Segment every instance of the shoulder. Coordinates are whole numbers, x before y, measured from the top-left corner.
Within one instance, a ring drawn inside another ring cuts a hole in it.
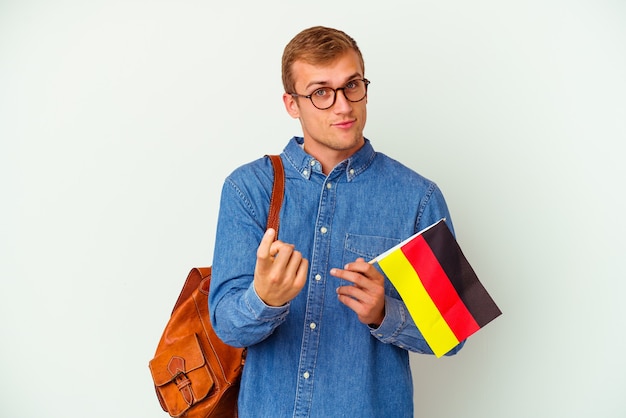
[[[376,157],[373,161],[372,168],[376,175],[381,176],[389,177],[393,178],[393,181],[401,184],[407,187],[417,187],[423,189],[436,189],[437,187],[436,183],[432,180],[426,177],[397,160],[392,158],[381,152],[376,152]]]
[[[238,187],[245,188],[252,187],[257,188],[265,184],[271,184],[273,181],[273,167],[268,157],[262,157],[242,165],[233,170],[225,179],[226,183],[230,183]]]
[[[394,201],[399,208],[403,204],[407,207],[414,206],[418,208],[415,229],[417,231],[442,218],[450,219],[447,205],[443,193],[435,182],[396,160],[378,152],[372,164],[372,171],[378,179],[377,190],[385,190],[380,194],[386,196],[386,201]]]
[[[224,181],[221,199],[223,205],[228,205],[228,202],[240,202],[236,205],[243,204],[251,213],[264,212],[260,209],[267,206],[271,196],[274,177],[273,169],[271,161],[266,157],[262,157],[237,167],[229,174]]]

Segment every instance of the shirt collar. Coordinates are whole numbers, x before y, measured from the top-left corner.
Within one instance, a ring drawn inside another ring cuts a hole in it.
[[[293,137],[284,149],[284,154],[294,167],[304,178],[309,179],[313,171],[321,173],[322,169],[321,164],[312,156],[306,153],[303,148],[304,139],[301,137]],[[331,174],[335,174],[338,172],[345,172],[347,181],[351,181],[369,167],[375,156],[375,152],[369,140],[365,137],[365,143],[356,153],[336,166]]]

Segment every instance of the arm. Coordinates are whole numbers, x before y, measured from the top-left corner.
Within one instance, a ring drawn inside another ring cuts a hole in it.
[[[362,323],[368,325],[373,336],[382,342],[392,344],[408,350],[421,353],[432,354],[432,350],[428,345],[410,315],[405,305],[395,292],[385,294],[385,276],[372,265],[358,258],[355,262],[347,264],[343,269],[332,269],[330,274],[347,281],[351,285],[339,287],[337,291],[339,300],[354,311]],[[451,230],[452,225],[446,203],[440,190],[433,183],[422,201],[415,228],[415,232],[419,231],[442,218],[446,218]],[[464,340],[447,354],[454,355],[464,346]]]
[[[209,296],[209,308],[212,322],[217,335],[225,342],[231,345],[241,347],[253,345],[267,338],[284,320],[289,311],[289,302],[299,291],[306,280],[307,261],[290,245],[274,239],[275,230],[264,231],[266,212],[256,209],[252,201],[264,199],[249,199],[244,191],[231,179],[227,179],[222,192],[213,264],[213,274]],[[287,289],[290,284],[298,289]],[[263,205],[270,205],[268,199]]]
[[[402,301],[385,294],[384,283],[386,278],[372,265],[359,258],[355,262],[347,264],[344,269],[332,269],[331,274],[352,284],[336,289],[339,300],[354,311],[362,323],[368,325],[373,336],[384,343],[392,344],[411,351],[428,354],[433,354],[431,349],[414,323],[406,307]],[[451,350],[447,355],[456,354],[463,346],[465,342],[461,342],[458,346]]]

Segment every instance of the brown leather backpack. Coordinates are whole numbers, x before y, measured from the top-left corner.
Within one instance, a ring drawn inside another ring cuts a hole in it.
[[[208,297],[211,275],[211,267],[192,268],[187,278],[157,347],[155,355],[149,364],[157,395],[162,408],[173,417],[198,418],[229,418],[237,416],[237,403],[240,379],[245,359],[245,349],[232,347],[222,342],[215,333],[210,322],[208,303]],[[281,158],[276,155],[270,155],[274,170],[274,182],[267,223],[267,228],[273,228],[278,231],[280,209],[284,194],[284,173]]]

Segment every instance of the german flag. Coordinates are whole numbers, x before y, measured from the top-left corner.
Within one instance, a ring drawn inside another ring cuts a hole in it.
[[[443,219],[382,254],[372,261],[377,263],[398,291],[415,323],[436,356],[441,357],[461,342],[500,315],[501,311],[480,282],[450,230]]]

